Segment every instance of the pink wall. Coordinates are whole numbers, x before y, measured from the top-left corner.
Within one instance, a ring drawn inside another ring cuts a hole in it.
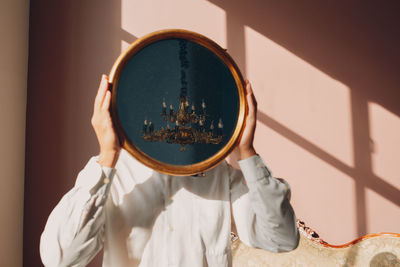
[[[97,144],[89,123],[93,100],[101,73],[107,73],[121,50],[138,37],[155,30],[170,28],[184,28],[204,34],[228,49],[239,65],[244,75],[252,81],[259,105],[256,147],[276,176],[285,178],[292,186],[292,200],[297,216],[317,230],[324,239],[333,244],[344,243],[367,233],[387,231],[400,233],[400,168],[398,163],[400,156],[399,52],[400,42],[398,34],[399,23],[395,11],[396,1],[387,1],[379,6],[366,3],[359,5],[348,3],[305,1],[292,2],[282,1],[155,1],[126,0],[120,1],[61,1],[39,0],[31,3],[31,26],[27,126],[27,169],[25,187],[24,258],[25,266],[39,266],[38,240],[48,215],[63,194],[73,185],[77,172],[83,167],[90,155],[97,154]]]

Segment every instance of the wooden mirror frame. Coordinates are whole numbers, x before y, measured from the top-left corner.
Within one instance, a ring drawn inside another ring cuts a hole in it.
[[[198,33],[180,29],[170,29],[153,32],[140,38],[135,41],[118,57],[109,74],[109,81],[112,87],[112,93],[111,114],[113,123],[123,148],[127,150],[133,157],[143,164],[159,172],[171,175],[185,176],[192,175],[204,172],[214,167],[230,154],[240,140],[245,124],[245,119],[247,115],[247,104],[245,96],[245,83],[238,67],[234,61],[225,50],[212,40]],[[117,110],[117,96],[118,82],[123,69],[128,61],[140,50],[148,45],[158,41],[173,38],[185,39],[203,46],[212,52],[227,66],[235,81],[238,90],[239,108],[237,120],[233,133],[226,145],[215,154],[209,158],[200,162],[189,165],[177,165],[167,164],[154,159],[143,152],[137,147],[129,141],[120,122]]]

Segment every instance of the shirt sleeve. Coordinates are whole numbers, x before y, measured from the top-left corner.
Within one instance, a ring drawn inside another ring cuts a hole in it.
[[[274,252],[283,252],[292,250],[297,247],[299,240],[299,235],[296,223],[296,218],[292,207],[290,203],[290,188],[288,183],[282,179],[274,178],[262,159],[258,154],[238,162],[241,170],[234,169],[232,166],[228,165],[230,169],[231,191],[231,197],[233,216],[238,234],[241,241],[250,246],[260,248]]]
[[[40,254],[44,265],[48,267],[59,266],[86,266],[91,260],[101,249],[103,244],[104,224],[105,220],[104,207],[110,188],[111,182],[115,172],[113,168],[101,167],[97,162],[98,157],[93,157],[79,174],[74,187],[67,193],[63,197],[51,213],[48,219],[40,241]]]

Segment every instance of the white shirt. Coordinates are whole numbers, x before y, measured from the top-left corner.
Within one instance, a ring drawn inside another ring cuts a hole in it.
[[[258,155],[239,161],[239,165],[242,171],[234,169],[225,161],[209,171],[205,173],[205,177],[186,176],[182,177],[162,174],[152,170],[139,163],[127,151],[122,150],[115,169],[103,168],[97,163],[97,157],[93,157],[79,174],[75,186],[61,200],[50,215],[41,237],[40,250],[41,257],[45,266],[86,266],[104,245],[103,267],[164,266],[188,266],[192,267],[215,266],[231,266],[231,246],[230,242],[231,218],[233,217],[239,237],[245,244],[275,252],[288,251],[297,247],[299,237],[293,210],[289,202],[290,196],[289,186],[285,181],[273,178],[270,171]]]

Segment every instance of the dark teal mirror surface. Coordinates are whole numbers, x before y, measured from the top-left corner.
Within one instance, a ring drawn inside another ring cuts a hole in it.
[[[167,164],[180,165],[189,165],[201,162],[211,157],[224,147],[231,137],[235,129],[239,111],[239,98],[237,86],[230,70],[220,58],[207,48],[192,41],[174,38],[160,40],[147,45],[132,56],[125,65],[119,78],[116,99],[118,119],[127,139],[140,150],[154,159]]]

